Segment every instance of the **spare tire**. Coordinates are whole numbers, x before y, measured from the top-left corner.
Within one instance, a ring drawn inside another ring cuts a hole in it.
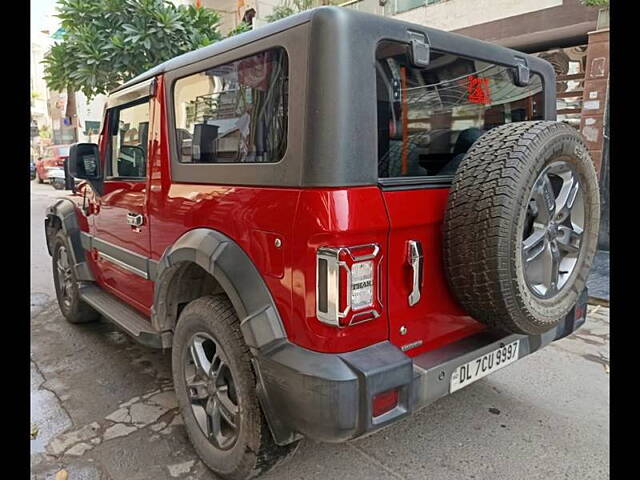
[[[540,334],[554,327],[572,309],[585,286],[596,249],[599,221],[599,194],[596,173],[585,143],[573,127],[559,122],[547,121],[526,121],[499,126],[486,133],[475,142],[466,154],[456,173],[449,193],[444,225],[444,265],[450,288],[461,306],[475,319],[489,326],[521,334]]]

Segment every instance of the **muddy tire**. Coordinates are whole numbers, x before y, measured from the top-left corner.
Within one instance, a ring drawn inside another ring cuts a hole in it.
[[[62,231],[58,231],[54,240],[52,260],[52,266],[56,296],[61,312],[68,322],[75,324],[95,321],[100,318],[100,314],[94,310],[87,304],[80,299],[77,280],[71,264],[71,256],[68,254],[71,248],[66,236]]]
[[[256,396],[256,379],[251,363],[251,356],[241,334],[239,321],[231,304],[225,295],[202,297],[191,302],[181,312],[173,338],[172,359],[172,370],[177,399],[189,438],[203,462],[218,475],[226,479],[241,480],[252,478],[270,471],[292,456],[297,449],[299,442],[284,446],[277,446],[274,442]]]
[[[455,175],[449,195],[444,225],[444,263],[449,285],[459,303],[471,316],[489,326],[520,334],[540,334],[554,327],[571,309],[584,289],[596,249],[599,221],[599,194],[596,173],[586,146],[576,130],[563,123],[547,121],[530,121],[504,125],[491,130],[478,139],[468,151]]]

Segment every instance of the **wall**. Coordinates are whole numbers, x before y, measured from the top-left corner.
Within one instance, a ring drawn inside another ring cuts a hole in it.
[[[471,0],[451,0],[428,5],[394,15],[394,18],[448,31],[456,30],[509,17],[528,13],[562,5],[563,0]]]

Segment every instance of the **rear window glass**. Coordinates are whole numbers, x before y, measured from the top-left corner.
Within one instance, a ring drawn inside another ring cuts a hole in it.
[[[410,65],[407,45],[393,42],[382,42],[377,51],[378,169],[380,178],[434,176],[450,176],[454,174],[465,153],[479,137],[492,128],[506,123],[544,118],[544,104],[542,80],[539,75],[532,73],[529,85],[521,87],[514,85],[512,68],[432,50],[430,64],[425,68],[417,68]]]
[[[229,163],[252,162],[278,162],[283,156],[286,148],[287,124],[288,59],[284,49],[279,48],[263,52],[180,79],[176,82],[174,91],[177,145],[179,160],[184,163]]]
[[[68,156],[70,147],[66,146],[68,147],[58,147],[58,155],[61,156]]]

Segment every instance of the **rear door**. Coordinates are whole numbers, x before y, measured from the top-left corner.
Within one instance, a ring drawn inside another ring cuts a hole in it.
[[[434,50],[427,68],[416,68],[410,63],[406,45],[393,42],[382,42],[378,49],[377,84],[379,176],[390,224],[388,259],[388,312],[391,341],[411,356],[436,348],[481,330],[485,327],[467,315],[456,302],[448,285],[442,260],[442,229],[449,187],[452,177],[470,146],[490,128],[513,121],[544,119],[541,78],[534,74],[528,87],[515,87],[509,68]]]
[[[150,250],[150,231],[147,212],[148,187],[147,162],[150,101],[148,96],[111,108],[107,113],[106,139],[101,143],[104,149],[105,173],[102,195],[96,196],[97,213],[94,217],[93,230],[94,257],[100,272],[100,283],[108,290],[124,299],[144,313],[149,314],[153,295],[153,282],[148,279],[146,264]]]

